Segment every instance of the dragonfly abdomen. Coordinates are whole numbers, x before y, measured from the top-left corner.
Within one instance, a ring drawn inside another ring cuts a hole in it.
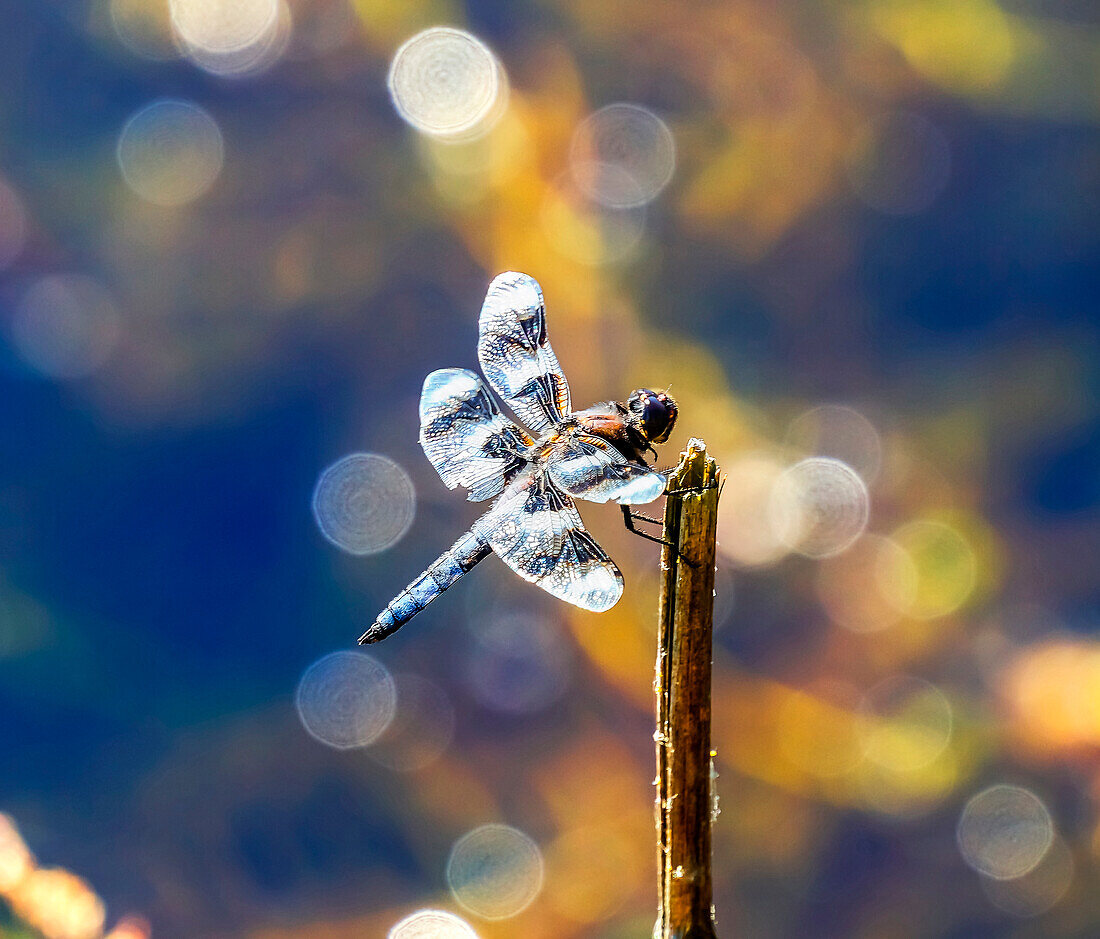
[[[359,640],[359,645],[380,641],[393,633],[447,589],[491,552],[491,546],[472,528],[459,538],[450,549],[442,555],[389,603]]]

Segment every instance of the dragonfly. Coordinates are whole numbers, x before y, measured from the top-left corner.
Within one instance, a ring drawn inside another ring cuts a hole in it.
[[[548,339],[543,294],[537,281],[524,273],[505,272],[491,282],[479,318],[478,358],[486,380],[524,426],[508,419],[481,378],[469,369],[447,368],[431,372],[424,381],[419,407],[421,447],[448,489],[465,488],[469,501],[495,501],[470,529],[387,605],[359,640],[359,644],[375,643],[393,634],[487,556],[495,552],[516,574],[560,599],[587,610],[604,612],[622,596],[624,584],[620,569],[584,527],[574,499],[620,503],[628,530],[664,545],[664,540],[635,528],[635,520],[657,521],[634,513],[630,507],[654,501],[665,492],[667,477],[647,463],[646,456],[658,457],[652,445],[666,442],[679,415],[676,403],[667,391],[634,390],[625,402],[609,401],[573,412],[568,384]]]

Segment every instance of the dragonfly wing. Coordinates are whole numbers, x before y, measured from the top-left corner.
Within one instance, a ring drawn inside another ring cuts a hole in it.
[[[665,490],[666,480],[663,475],[643,465],[629,461],[613,446],[600,438],[587,435],[578,435],[563,438],[549,456],[548,470],[551,480],[565,492],[588,501],[601,503],[612,501],[622,504],[644,504],[656,500]]]
[[[481,501],[499,494],[512,474],[527,462],[523,454],[532,441],[527,435],[501,414],[489,391],[475,373],[466,369],[453,368],[433,371],[425,380],[420,401],[420,443],[445,484],[452,489],[460,486],[469,490],[468,500]]]
[[[478,354],[483,371],[490,384],[527,426],[536,431],[545,430],[558,422],[571,412],[569,389],[555,354],[547,338],[543,297],[538,283],[526,274],[507,272],[497,276],[490,285],[480,316]]]
[[[479,532],[508,566],[527,581],[534,583],[554,596],[587,610],[602,612],[615,605],[623,591],[623,579],[620,570],[585,529],[572,498],[547,481],[540,471],[533,471],[515,478],[491,509],[477,524]]]

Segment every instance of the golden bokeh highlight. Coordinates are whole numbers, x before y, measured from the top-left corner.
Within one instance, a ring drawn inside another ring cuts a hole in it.
[[[36,861],[21,836],[12,819],[8,815],[0,814],[0,894],[7,895],[27,877],[36,865]]]
[[[804,690],[728,668],[714,677],[713,740],[720,774],[728,769],[799,796],[813,796],[839,802],[854,801],[853,775],[864,762],[861,751],[858,694],[846,685],[830,681]]]
[[[915,688],[908,707],[892,702],[888,687],[875,691],[873,708],[850,685],[824,680],[802,690],[743,674],[733,680],[715,678],[714,739],[719,756],[719,769],[730,766],[738,773],[796,795],[898,818],[911,818],[926,814],[947,799],[968,771],[950,742],[952,718],[924,684]],[[920,701],[921,690],[929,697]]]
[[[83,879],[63,869],[36,868],[9,891],[7,897],[12,909],[19,918],[34,925],[46,939],[98,939],[102,934],[105,917],[105,906]]]
[[[547,240],[562,255],[583,264],[596,266],[619,263],[632,259],[636,255],[645,231],[645,215],[639,208],[607,209],[588,201],[573,187],[565,185],[548,193],[539,215]]]
[[[956,611],[966,602],[975,588],[977,576],[977,562],[972,546],[957,528],[939,520],[920,519],[901,526],[892,533],[891,540],[910,557],[916,573],[915,589],[906,581],[880,580],[880,588],[884,590],[888,601],[903,613],[918,619],[935,619]]]
[[[791,763],[815,777],[824,778],[842,777],[852,772],[864,757],[861,735],[861,722],[858,712],[860,697],[855,688],[834,684],[823,687],[819,686],[806,691],[794,689],[783,699],[777,718],[776,729],[784,757]]]
[[[852,801],[868,811],[901,819],[917,818],[932,811],[950,796],[960,782],[959,760],[953,750],[948,748],[930,763],[914,770],[865,760],[858,766],[854,781],[858,796]]]
[[[612,824],[574,828],[562,833],[548,846],[546,854],[547,875],[545,892],[548,903],[561,915],[572,922],[590,924],[604,921],[622,909],[636,891],[638,883],[648,872],[639,870],[640,865],[631,840]]]
[[[427,134],[419,135],[417,142],[422,162],[438,193],[449,203],[460,207],[476,204],[491,192],[505,185],[521,172],[524,162],[530,158],[531,143],[530,132],[523,116],[525,108],[519,101],[513,100],[512,104],[498,122],[484,134],[471,140],[457,141],[443,140]]]
[[[893,540],[879,535],[865,534],[852,547],[842,554],[821,560],[815,578],[817,596],[832,621],[855,633],[876,633],[894,626],[902,617],[900,610],[910,608],[915,600],[917,584],[917,570],[910,556]]]
[[[942,754],[950,742],[953,728],[953,711],[944,693],[928,681],[913,676],[899,675],[887,678],[870,689],[864,697],[862,712],[864,718],[862,738],[864,754],[871,761],[888,770],[900,773],[917,771],[929,765]]]
[[[1010,729],[1017,741],[1033,754],[1050,759],[1066,753],[1091,753],[1100,743],[1100,643],[1089,639],[1060,636],[1020,649],[999,675],[1002,697],[1007,707]]]
[[[916,69],[948,90],[980,97],[996,91],[1006,79],[1018,51],[1017,35],[1010,19],[993,0],[870,0],[866,6],[872,24],[882,37],[895,44]]]

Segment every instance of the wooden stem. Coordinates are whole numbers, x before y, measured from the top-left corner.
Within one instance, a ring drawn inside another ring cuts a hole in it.
[[[717,466],[699,439],[692,439],[669,479],[663,538],[673,546],[663,548],[655,687],[657,702],[656,761],[659,903],[654,939],[716,939],[712,901],[711,842],[712,801],[711,786],[712,751],[710,746],[713,603],[718,487]]]

